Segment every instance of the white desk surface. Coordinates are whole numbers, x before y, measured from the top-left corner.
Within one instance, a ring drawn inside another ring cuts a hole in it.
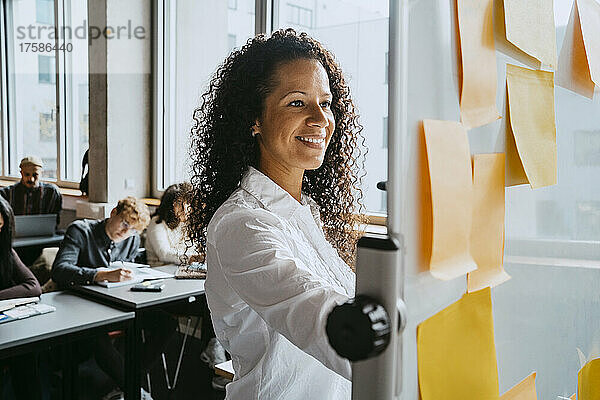
[[[55,312],[34,316],[20,320],[8,322],[0,325],[0,350],[18,346],[50,338],[81,331],[135,318],[134,312],[126,312],[89,300],[68,292],[61,291],[41,295],[39,302],[57,307]]]

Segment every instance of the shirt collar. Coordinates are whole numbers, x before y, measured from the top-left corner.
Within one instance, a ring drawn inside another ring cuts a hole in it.
[[[298,211],[309,206],[312,210],[317,204],[307,195],[301,192],[301,204],[297,201],[287,192],[267,176],[255,168],[250,166],[242,178],[240,187],[249,193],[259,201],[264,207],[277,214],[285,218],[291,217]]]
[[[111,245],[112,241],[108,236],[105,229],[107,219],[102,220],[98,222],[93,228],[93,234],[95,239],[98,243],[104,247],[107,247]]]

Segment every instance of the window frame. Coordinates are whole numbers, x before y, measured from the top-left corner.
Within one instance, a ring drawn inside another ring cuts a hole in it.
[[[57,34],[54,43],[55,47],[54,56],[54,78],[56,106],[52,111],[56,114],[56,178],[43,178],[44,181],[54,183],[60,187],[74,189],[79,189],[79,180],[66,180],[66,169],[68,154],[66,146],[67,141],[65,125],[66,118],[65,114],[67,101],[73,94],[68,92],[64,74],[66,63],[66,55],[61,53],[60,48],[61,42],[66,45],[66,38],[61,38]],[[10,44],[8,40],[2,39],[0,43],[0,135],[2,158],[0,165],[0,178],[4,181],[19,182],[21,177],[10,175],[11,160],[10,151],[11,129],[8,123],[9,115],[12,111],[8,100],[15,94],[8,93],[11,89],[8,80],[9,48]],[[54,0],[54,27],[64,26],[65,14],[68,0]],[[0,33],[3,38],[7,38],[6,18],[12,7],[11,0],[2,0],[0,4]],[[46,54],[40,54],[47,57],[53,57]]]
[[[172,95],[166,97],[165,66],[174,71],[174,61],[166,58],[170,54],[173,37],[168,44],[164,33],[172,28],[172,18],[167,11],[167,5],[173,0],[153,0],[153,67],[153,117],[152,140],[153,151],[151,188],[151,195],[156,198],[160,198],[164,192],[166,177],[171,173],[170,168],[165,162],[165,151],[171,151],[164,148],[165,142],[165,128],[168,124],[168,105],[175,100]],[[270,34],[278,24],[280,0],[255,0],[254,10],[255,14],[255,27],[254,34],[265,33]],[[387,214],[371,212],[364,215],[369,219],[369,225],[387,226]],[[169,76],[170,80],[174,80],[173,76]],[[164,25],[168,21],[171,25]]]

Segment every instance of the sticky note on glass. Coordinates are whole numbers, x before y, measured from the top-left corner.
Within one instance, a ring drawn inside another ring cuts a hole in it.
[[[600,358],[596,358],[588,362],[578,373],[578,377],[577,400],[600,400]]]
[[[600,3],[594,0],[574,0],[571,12],[559,58],[557,70],[557,85],[558,85],[589,98],[593,98],[595,85],[600,87]]]
[[[500,397],[500,400],[537,400],[536,386],[535,385],[536,373],[534,372],[528,376]]]
[[[439,279],[448,280],[453,279],[474,270],[476,265],[469,252],[470,236],[472,216],[472,184],[471,157],[466,129],[460,123],[451,121],[423,120],[431,193],[433,230],[430,263],[430,271],[433,276]]]
[[[476,270],[468,274],[468,292],[476,291],[488,287],[494,287],[510,279],[503,267],[504,235],[505,200],[505,156],[503,152],[493,154],[475,154],[473,160],[473,217],[470,238],[470,252],[477,266]]]
[[[467,129],[484,125],[500,118],[496,105],[497,74],[496,69],[496,58],[493,31],[493,0],[457,0],[458,23],[462,64],[462,85],[460,99],[461,121]]]
[[[417,329],[417,343],[419,386],[422,400],[462,400],[466,399],[489,400],[497,400],[499,393],[498,378],[490,289],[486,288],[480,291],[463,295],[461,299],[420,324]]]
[[[507,152],[516,151],[518,155],[506,154],[509,161],[509,186],[511,182],[511,175],[524,175],[532,188],[537,188],[557,184],[557,156],[556,133],[554,102],[554,90],[553,73],[545,71],[536,71],[509,64],[507,64],[507,80],[509,119],[507,123],[507,135],[514,137],[515,149],[511,148],[509,140],[507,144]],[[518,159],[520,165],[516,165],[509,160]]]
[[[556,39],[553,8],[553,0],[497,0],[495,13],[496,43],[497,49],[510,56],[534,68],[538,69],[543,64],[553,68],[556,64]]]

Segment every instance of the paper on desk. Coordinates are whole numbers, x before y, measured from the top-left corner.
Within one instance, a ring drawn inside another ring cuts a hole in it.
[[[600,358],[596,358],[588,362],[578,373],[578,379],[577,400],[600,400]]]
[[[496,46],[498,50],[536,69],[540,68],[542,64],[554,68],[556,64],[556,39],[553,8],[553,0],[497,0],[495,6],[495,30]]]
[[[40,297],[26,297],[24,298],[17,298],[2,300],[0,300],[0,312],[11,309],[17,306],[32,303],[36,303],[40,301]]]
[[[535,385],[536,373],[534,372],[523,379],[520,383],[516,385],[500,397],[500,400],[537,400],[536,386]]]
[[[145,280],[160,279],[173,278],[173,275],[148,266],[149,265],[123,262],[112,262],[108,268],[98,268],[98,270],[113,270],[119,268],[124,268],[131,271],[131,278],[127,280],[116,282],[101,281],[95,283],[104,287],[111,288],[134,284],[143,282]]]
[[[462,64],[462,85],[460,98],[461,120],[467,129],[487,124],[500,118],[496,105],[497,74],[496,69],[496,57],[493,30],[493,0],[457,0],[458,23]]]
[[[593,98],[595,85],[600,87],[600,5],[594,0],[574,0],[558,62],[556,82],[558,85],[589,98]]]
[[[469,144],[466,130],[460,123],[451,121],[423,120],[428,163],[431,192],[433,230],[430,263],[430,272],[436,278],[446,280],[453,279],[474,270],[476,265],[469,251],[469,240],[472,216],[472,177]]]
[[[493,154],[475,154],[473,160],[473,218],[470,236],[470,252],[478,268],[468,274],[468,291],[473,292],[489,286],[494,287],[510,279],[503,266],[504,232],[505,200],[504,192],[505,164],[505,156],[503,152]]]
[[[421,323],[417,329],[417,342],[419,386],[422,400],[459,400],[470,399],[487,400],[498,399],[499,391],[490,288],[486,288],[480,291],[466,294],[458,301]]]
[[[506,125],[514,137],[517,152],[528,181],[532,188],[537,188],[557,184],[557,156],[553,74],[552,72],[538,71],[507,64],[507,82],[510,123]]]

